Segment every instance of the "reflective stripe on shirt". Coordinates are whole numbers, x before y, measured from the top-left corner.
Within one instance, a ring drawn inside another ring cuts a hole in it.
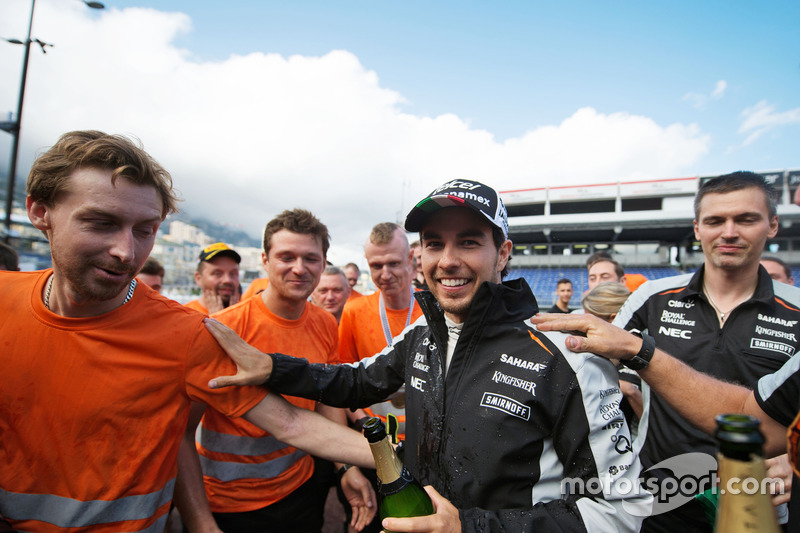
[[[212,460],[201,454],[200,459],[203,474],[223,482],[241,479],[263,479],[276,477],[285,471],[307,454],[299,449],[294,452],[262,463],[243,463]]]
[[[162,489],[148,494],[127,496],[108,501],[102,500],[83,501],[50,494],[30,494],[11,492],[0,489],[0,515],[11,520],[33,520],[50,523],[63,528],[75,528],[124,521],[142,520],[152,517],[158,509],[170,501],[174,490],[175,479],[173,478]],[[163,531],[167,514],[166,512],[156,523],[143,531],[150,532]]]
[[[201,431],[200,442],[201,446],[207,450],[212,452],[232,454],[242,456],[256,456],[267,455],[276,451],[289,447],[289,445],[279,440],[273,436],[255,437],[250,437],[216,432],[208,429],[204,426]]]

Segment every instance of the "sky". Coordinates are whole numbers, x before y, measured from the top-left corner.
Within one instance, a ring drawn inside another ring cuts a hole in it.
[[[477,179],[500,190],[721,174],[740,169],[760,171],[800,167],[800,1],[549,2],[529,1],[382,1],[106,0],[106,10],[91,10],[79,0],[39,0],[36,4],[32,37],[55,45],[44,54],[32,45],[24,104],[18,179],[23,182],[34,156],[54,143],[62,132],[89,128],[133,136],[171,172],[185,213],[242,229],[257,238],[267,221],[282,210],[299,207],[311,210],[329,227],[332,239],[329,261],[362,263],[363,243],[374,223],[402,220],[413,205],[439,184],[454,178]],[[23,47],[0,41],[0,114],[5,119],[17,104]],[[1,0],[0,38],[25,39],[31,3],[27,0]],[[11,136],[0,131],[0,175],[6,174]]]

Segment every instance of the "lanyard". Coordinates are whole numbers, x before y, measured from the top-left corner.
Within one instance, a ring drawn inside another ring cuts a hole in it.
[[[379,307],[381,323],[386,341],[388,346],[392,346],[392,336],[388,321],[387,315],[382,292],[379,292]],[[410,287],[410,300],[408,309],[408,313],[404,329],[409,325],[412,316],[414,304],[413,287]]]

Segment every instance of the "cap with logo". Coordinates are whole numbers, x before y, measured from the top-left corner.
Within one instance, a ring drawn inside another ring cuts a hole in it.
[[[237,264],[241,262],[241,257],[239,254],[224,243],[218,242],[208,246],[202,250],[199,256],[199,262],[209,261],[216,257],[227,256],[235,260]]]
[[[501,230],[505,238],[508,239],[508,228],[507,211],[497,192],[492,188],[476,181],[466,180],[452,180],[437,188],[415,206],[408,214],[405,223],[405,229],[410,232],[417,232],[421,230],[427,218],[440,209],[447,207],[465,207],[470,208],[484,216],[490,224]]]

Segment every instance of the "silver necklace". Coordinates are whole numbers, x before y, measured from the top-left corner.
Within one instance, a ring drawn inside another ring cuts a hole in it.
[[[44,300],[44,304],[47,309],[51,311],[49,303],[51,291],[53,283],[54,275],[52,275],[48,281]],[[132,296],[137,285],[137,280],[134,278],[131,282],[128,291],[127,295],[124,301],[121,305],[124,305],[129,302]]]
[[[725,321],[727,315],[740,305],[742,303],[748,300],[752,297],[752,294],[748,296],[744,299],[735,304],[732,308],[727,311],[722,311],[715,302],[707,288],[703,285],[704,293],[708,298],[709,302],[718,314],[721,322]]]

